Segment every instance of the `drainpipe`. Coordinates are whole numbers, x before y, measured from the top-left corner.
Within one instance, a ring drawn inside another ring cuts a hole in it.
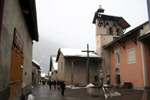
[[[1,35],[2,23],[3,18],[4,6],[5,0],[0,0],[0,42],[1,40]]]
[[[141,51],[142,61],[143,75],[144,83],[144,87],[147,87],[148,86],[147,77],[147,70],[146,65],[145,52],[144,44],[141,42]],[[140,30],[140,36],[144,35],[142,34],[142,30]]]
[[[74,68],[73,70],[74,66],[74,60],[71,61],[72,65],[72,69],[71,78],[71,82],[73,86],[73,72]]]
[[[149,22],[150,20],[150,0],[147,0],[147,2],[148,14]],[[150,22],[149,25],[150,27]]]

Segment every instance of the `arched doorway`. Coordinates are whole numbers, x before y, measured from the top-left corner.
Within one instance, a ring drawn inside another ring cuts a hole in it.
[[[120,69],[117,67],[115,70],[115,82],[118,86],[119,85],[121,84],[120,75]]]

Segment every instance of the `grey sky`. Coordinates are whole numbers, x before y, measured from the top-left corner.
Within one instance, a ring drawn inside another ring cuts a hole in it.
[[[95,34],[95,25],[91,23],[93,20],[94,14],[97,10],[99,8],[98,4],[103,6],[101,7],[105,9],[105,14],[118,16],[121,16],[132,26],[126,30],[126,32],[143,23],[147,21],[148,19],[147,8],[147,4],[146,0],[36,0],[37,12],[38,28],[40,40],[39,42],[42,41],[40,37],[44,37],[47,41],[52,41],[61,45],[60,46],[55,48],[59,48],[62,45],[65,45],[67,49],[67,47],[79,49],[86,49],[87,42],[89,44],[90,48],[90,49],[94,50],[96,49]],[[49,67],[49,63],[48,63],[46,67]],[[42,71],[46,73],[48,72],[46,71]],[[57,55],[57,51],[56,49],[56,53]],[[52,54],[50,53],[50,55],[54,55]]]

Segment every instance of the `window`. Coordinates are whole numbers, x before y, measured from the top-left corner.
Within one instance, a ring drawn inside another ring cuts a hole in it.
[[[116,31],[116,35],[119,36],[120,34],[120,29],[117,29]]]
[[[98,80],[98,75],[95,75],[94,77],[94,81],[97,82]]]
[[[115,55],[116,65],[119,65],[120,63],[120,51],[119,53],[120,50],[119,49],[115,51]]]
[[[109,34],[112,35],[113,35],[113,28],[111,27],[109,27]]]
[[[61,70],[63,70],[63,62],[61,62]]]
[[[99,27],[103,26],[103,23],[99,21],[98,25]]]

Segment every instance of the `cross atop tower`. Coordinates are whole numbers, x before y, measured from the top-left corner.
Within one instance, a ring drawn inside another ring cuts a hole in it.
[[[99,5],[99,10],[98,8],[97,13],[104,13],[104,10],[101,6],[103,5]]]

